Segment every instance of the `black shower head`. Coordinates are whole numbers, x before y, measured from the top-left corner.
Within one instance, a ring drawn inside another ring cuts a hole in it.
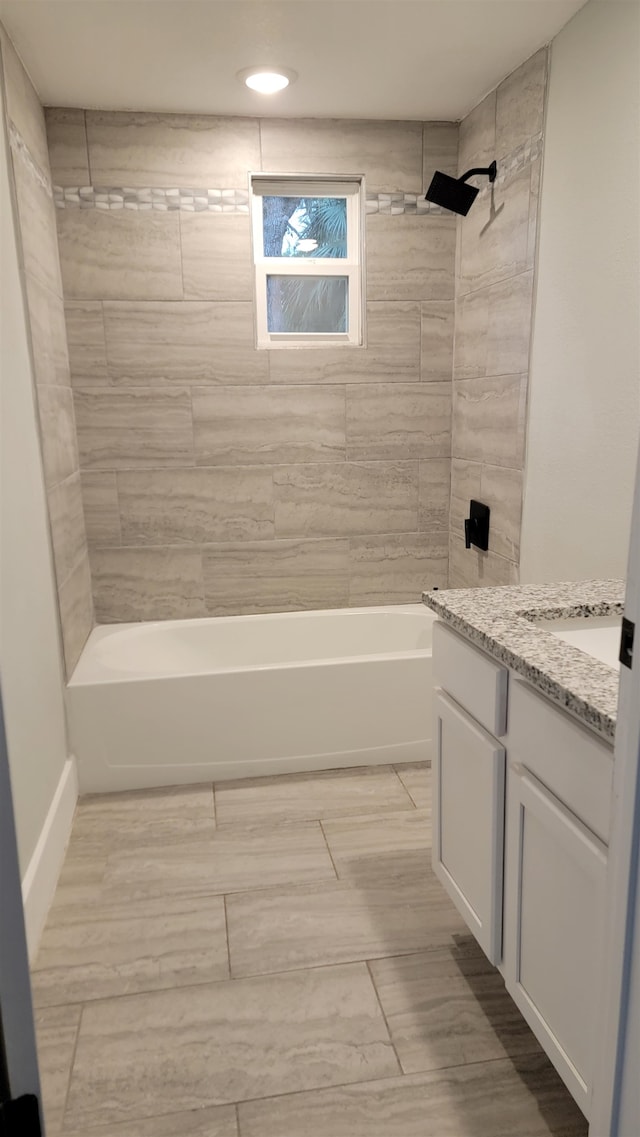
[[[488,175],[490,182],[495,181],[497,169],[495,161],[488,168],[473,168],[457,179],[439,171],[435,172],[425,198],[430,201],[446,209],[463,216],[467,215],[479,191],[476,187],[467,184],[467,179],[474,175]]]

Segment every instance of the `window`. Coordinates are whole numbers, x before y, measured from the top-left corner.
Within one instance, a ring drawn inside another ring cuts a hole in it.
[[[313,177],[253,175],[251,179],[251,199],[256,290],[257,347],[319,347],[338,344],[355,345],[362,343],[362,178]]]

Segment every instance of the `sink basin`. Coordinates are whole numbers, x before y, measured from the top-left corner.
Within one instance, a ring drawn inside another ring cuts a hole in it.
[[[557,620],[540,619],[535,621],[536,625],[546,630],[564,642],[577,648],[604,663],[619,670],[620,665],[618,660],[621,632],[621,616],[616,614],[599,617],[575,617]]]

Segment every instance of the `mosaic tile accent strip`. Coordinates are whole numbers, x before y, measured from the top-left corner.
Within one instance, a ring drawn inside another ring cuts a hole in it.
[[[20,133],[11,120],[9,123],[9,136],[10,146],[13,153],[20,158],[41,186],[50,197],[52,196],[52,186],[49,178],[32,157],[31,153]]]
[[[53,186],[53,196],[56,207],[62,209],[72,208],[109,210],[166,211],[248,214],[250,210],[248,189],[184,188],[148,188],[92,186],[74,187]],[[424,194],[396,192],[389,193],[366,194],[366,213],[398,216],[440,214],[445,212],[442,207],[425,200]],[[499,187],[517,172],[536,160],[542,154],[542,134],[537,134],[501,161],[495,185]],[[490,193],[491,187],[488,181],[481,186],[481,194]],[[15,132],[27,158],[31,160],[23,142]]]

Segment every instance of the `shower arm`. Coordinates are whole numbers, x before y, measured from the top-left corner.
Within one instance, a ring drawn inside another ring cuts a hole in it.
[[[477,167],[469,170],[457,179],[459,182],[466,182],[471,177],[475,175],[487,175],[491,184],[495,181],[497,173],[497,165],[494,160],[488,167],[484,168]]]

